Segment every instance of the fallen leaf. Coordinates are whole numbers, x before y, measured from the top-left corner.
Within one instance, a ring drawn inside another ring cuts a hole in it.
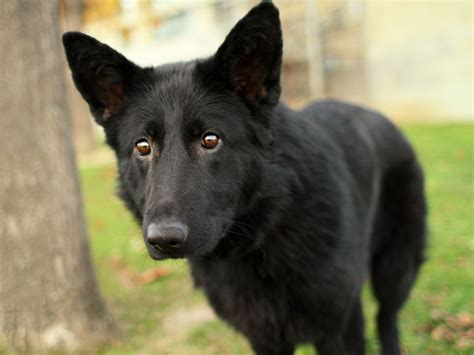
[[[122,257],[116,256],[110,259],[111,264],[113,268],[117,273],[117,275],[124,288],[129,288],[140,285],[151,283],[169,274],[168,270],[161,267],[150,269],[143,272],[138,272],[129,267],[124,261]]]

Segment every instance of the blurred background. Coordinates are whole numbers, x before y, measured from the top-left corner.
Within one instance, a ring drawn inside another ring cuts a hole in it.
[[[473,2],[468,0],[275,0],[280,12],[284,35],[283,100],[296,109],[315,99],[336,98],[371,107],[384,113],[401,126],[414,145],[425,168],[430,212],[430,242],[427,262],[400,321],[404,354],[471,354],[474,350],[474,226],[474,164],[473,47],[474,43]],[[116,170],[113,154],[104,144],[101,129],[92,122],[87,107],[74,88],[59,43],[61,33],[68,30],[82,31],[111,46],[139,65],[156,65],[212,55],[233,26],[257,1],[251,0],[203,1],[163,0],[65,0],[55,1],[5,0],[0,7],[3,22],[0,50],[9,65],[2,65],[0,142],[4,155],[0,157],[1,216],[4,261],[8,250],[19,249],[7,240],[18,228],[17,217],[24,205],[15,205],[26,193],[18,176],[35,175],[25,171],[25,160],[14,171],[9,147],[18,147],[26,135],[19,128],[23,116],[12,120],[34,91],[49,91],[45,81],[29,79],[50,62],[46,57],[35,57],[38,68],[22,74],[25,87],[12,96],[12,84],[24,66],[9,67],[18,62],[19,48],[50,43],[62,93],[48,106],[37,103],[38,115],[60,111],[50,127],[66,116],[65,131],[71,124],[70,138],[75,142],[68,163],[58,170],[70,170],[74,181],[74,160],[78,161],[89,243],[97,281],[84,281],[98,298],[91,303],[102,305],[87,311],[109,320],[98,326],[98,332],[113,328],[113,336],[100,338],[89,351],[104,354],[124,353],[155,354],[250,354],[249,346],[243,338],[214,316],[201,293],[193,289],[185,261],[153,262],[148,258],[139,229],[114,194]],[[82,349],[81,339],[65,328],[47,326],[36,342],[39,348]],[[34,268],[36,263],[23,253],[24,266],[9,269],[2,264],[10,278],[15,274],[17,282],[3,284],[0,312],[9,309],[7,300],[18,297],[24,275],[18,271]],[[5,332],[8,319],[0,317],[0,352],[34,347],[27,336],[19,335],[14,321]],[[373,322],[376,307],[367,288],[364,292],[368,351],[371,355],[378,351]],[[24,16],[23,25],[43,18],[42,31],[32,28],[24,31],[18,23],[14,37],[10,32],[16,16]],[[62,195],[59,187],[67,177],[54,183],[46,176],[41,183],[50,186],[55,196]],[[39,140],[37,149],[41,150],[54,140],[32,138],[28,142]],[[314,354],[309,345],[298,348],[298,354]],[[48,33],[50,42],[42,41],[40,33]],[[51,197],[50,193],[36,208],[41,208]],[[82,206],[78,196],[76,206],[81,216]],[[50,134],[43,128],[36,138]],[[65,215],[64,220],[68,225],[73,215]],[[12,333],[17,340],[10,349]],[[32,193],[44,187],[36,184]],[[12,197],[12,186],[16,186],[16,196]],[[89,258],[86,246],[83,259]],[[19,97],[23,100],[12,110]],[[88,238],[84,229],[81,238]]]
[[[320,0],[275,1],[280,10],[284,37],[283,99],[293,107],[300,107],[311,100],[328,97],[337,98],[377,108],[396,121],[424,121],[429,122],[470,121],[473,115],[472,98],[473,63],[472,59],[473,29],[472,1],[440,0],[398,0],[393,1],[375,0],[352,0],[342,1]],[[212,55],[232,27],[257,1],[235,0],[221,1],[145,0],[61,1],[66,28],[79,29],[109,44],[140,65],[156,65]]]

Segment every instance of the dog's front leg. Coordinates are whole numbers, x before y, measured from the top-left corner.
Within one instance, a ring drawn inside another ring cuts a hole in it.
[[[319,355],[346,355],[346,351],[342,337],[339,333],[338,335],[326,335],[321,337],[316,341],[314,345]]]
[[[277,344],[273,341],[263,342],[260,340],[251,341],[251,345],[256,355],[293,355],[295,347],[295,345],[286,343],[282,344]]]

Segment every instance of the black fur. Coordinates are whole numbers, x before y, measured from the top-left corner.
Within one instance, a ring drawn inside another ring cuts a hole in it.
[[[321,354],[364,354],[364,330],[360,292],[364,281],[371,275],[375,295],[380,305],[377,321],[383,354],[398,354],[397,314],[408,296],[423,258],[425,227],[425,209],[422,172],[411,147],[398,130],[380,114],[355,106],[334,101],[317,102],[296,113],[279,103],[282,41],[278,10],[269,2],[254,7],[233,29],[212,58],[151,68],[140,68],[109,47],[83,34],[66,32],[63,39],[69,64],[76,84],[99,124],[104,127],[107,141],[116,153],[119,169],[120,195],[142,226],[148,250],[152,258],[188,257],[196,284],[202,287],[216,313],[245,335],[257,354],[291,354],[297,343],[312,342]],[[177,221],[187,227],[184,245],[172,252],[164,252],[150,244],[148,226],[165,220]],[[201,137],[210,130],[222,139],[216,149],[201,147]],[[141,139],[148,139],[153,152],[147,157],[139,157],[133,147]]]

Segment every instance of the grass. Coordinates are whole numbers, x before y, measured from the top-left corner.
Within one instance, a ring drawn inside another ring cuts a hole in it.
[[[84,166],[80,169],[92,250],[98,278],[102,292],[122,332],[121,341],[101,350],[101,354],[215,354],[250,354],[250,349],[246,341],[210,312],[201,293],[193,289],[186,261],[153,262],[146,254],[139,229],[114,193],[116,171],[113,165]],[[473,323],[474,297],[473,257],[474,253],[473,224],[474,209],[473,159],[474,125],[465,124],[405,126],[404,131],[415,146],[426,172],[427,191],[430,211],[429,218],[430,231],[428,257],[409,301],[401,313],[400,324],[404,351],[408,354],[471,354],[474,350],[474,327]],[[376,307],[368,287],[364,291],[368,354],[377,353],[378,349],[373,322]],[[144,272],[157,269],[167,274],[153,282],[143,284],[132,281]],[[297,350],[298,355],[315,354],[310,346],[302,346]]]

